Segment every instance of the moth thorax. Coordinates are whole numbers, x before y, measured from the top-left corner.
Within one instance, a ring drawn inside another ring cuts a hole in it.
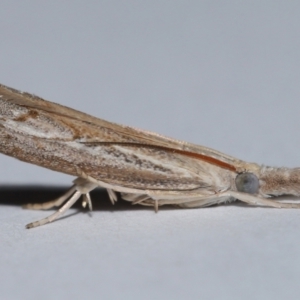
[[[249,172],[245,172],[245,173],[238,174],[235,179],[235,181],[236,187],[239,192],[249,193],[250,194],[254,194],[258,193],[259,187],[259,181],[258,177],[254,174]]]

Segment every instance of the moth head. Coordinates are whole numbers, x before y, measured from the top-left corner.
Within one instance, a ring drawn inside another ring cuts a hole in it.
[[[254,194],[258,193],[259,187],[259,181],[258,177],[254,174],[249,172],[244,172],[246,173],[241,173],[236,176],[235,180],[235,184],[238,191],[241,192],[252,194]]]

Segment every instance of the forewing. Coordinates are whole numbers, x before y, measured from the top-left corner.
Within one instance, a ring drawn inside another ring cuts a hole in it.
[[[227,168],[235,169],[235,166],[244,162],[209,148],[169,138],[155,133],[126,126],[106,121],[86,114],[64,106],[44,100],[38,97],[28,93],[23,93],[0,84],[0,96],[4,99],[16,104],[26,107],[30,110],[47,112],[55,115],[56,119],[60,120],[72,129],[74,139],[84,142],[103,142],[140,144],[179,150],[188,153],[200,154],[199,159],[203,159],[203,156],[212,158],[227,165]]]

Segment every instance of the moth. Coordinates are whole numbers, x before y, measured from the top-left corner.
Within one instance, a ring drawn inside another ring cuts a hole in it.
[[[300,203],[286,203],[274,197],[285,194],[300,196],[300,168],[273,168],[243,161],[209,148],[166,137],[155,133],[113,123],[100,119],[61,105],[44,100],[34,95],[0,85],[0,152],[18,159],[53,170],[76,176],[73,186],[63,195],[57,199],[41,204],[28,204],[24,207],[31,209],[49,209],[55,207],[60,207],[58,211],[46,218],[26,225],[27,228],[33,228],[53,221],[59,217],[82,196],[82,204],[92,209],[90,192],[98,186],[106,188],[111,202],[118,201],[116,192],[120,192],[122,198],[136,204],[151,206],[157,211],[159,206],[172,204],[184,208],[204,207],[238,200],[253,205],[281,208],[300,208]]]

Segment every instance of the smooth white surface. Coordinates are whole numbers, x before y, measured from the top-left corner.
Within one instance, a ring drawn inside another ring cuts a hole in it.
[[[36,94],[48,100],[60,103],[108,120],[154,131],[170,136],[211,147],[245,160],[277,166],[300,166],[299,156],[300,34],[299,2],[294,1],[86,1],[1,1],[0,18],[0,83]],[[0,211],[0,266],[1,298],[6,299],[28,299],[37,298],[52,299],[81,298],[127,299],[299,299],[300,247],[299,238],[300,212],[296,210],[280,210],[233,205],[199,210],[167,209],[156,215],[150,209],[96,210],[91,219],[85,214],[79,214],[34,230],[24,230],[24,224],[45,216],[50,212],[23,211],[20,207],[2,204]],[[20,162],[14,159],[0,155],[0,184],[17,184],[70,185],[72,177]]]

